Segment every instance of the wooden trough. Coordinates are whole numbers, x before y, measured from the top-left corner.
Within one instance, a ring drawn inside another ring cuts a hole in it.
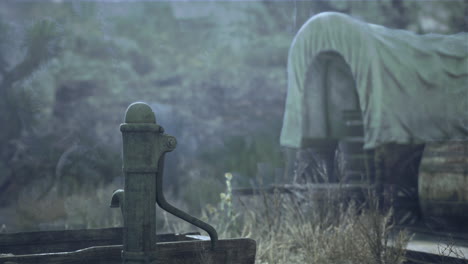
[[[150,107],[143,103],[133,103],[127,110],[124,123],[120,128],[123,135],[123,171],[125,175],[125,188],[114,192],[111,201],[111,207],[120,207],[124,221],[124,228],[112,228],[81,230],[69,230],[0,234],[0,264],[100,264],[113,264],[117,263],[134,264],[255,264],[256,242],[251,239],[243,238],[218,240],[217,233],[213,227],[171,205],[165,200],[162,189],[164,154],[175,149],[177,143],[175,138],[164,133],[163,128],[156,123],[156,119]],[[197,233],[179,234],[156,234],[156,216],[155,203],[168,212],[206,231],[210,236],[201,236]]]
[[[60,264],[64,263],[71,264],[80,263],[107,264],[122,263],[121,254],[122,250],[123,228],[106,228],[101,229],[67,230],[16,233],[0,235],[0,264],[7,264]],[[213,251],[208,237],[202,236],[197,233],[189,233],[185,234],[157,234],[156,239],[156,248],[157,252],[156,263],[178,263],[182,264],[189,263],[254,263],[255,253],[255,241],[248,239],[230,239],[218,241],[217,248]],[[208,259],[213,262],[203,262]]]

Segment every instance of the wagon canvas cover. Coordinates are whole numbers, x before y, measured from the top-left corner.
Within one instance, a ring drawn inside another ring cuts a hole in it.
[[[340,13],[323,13],[313,17],[304,24],[294,39],[289,52],[288,65],[288,91],[284,118],[280,141],[281,145],[296,148],[300,147],[302,138],[322,139],[341,136],[340,131],[327,128],[327,118],[333,123],[329,126],[334,127],[335,117],[339,111],[359,106],[363,116],[365,148],[373,148],[383,143],[417,143],[442,140],[468,140],[468,33],[462,33],[448,36],[432,34],[418,35],[408,31],[391,29],[377,25],[365,23]],[[334,60],[319,60],[320,54],[333,54]],[[329,70],[331,74],[330,80],[325,82],[323,73]],[[354,102],[352,93],[356,90],[358,103]],[[336,67],[329,67],[334,64],[343,64]],[[336,97],[330,100],[324,97]]]

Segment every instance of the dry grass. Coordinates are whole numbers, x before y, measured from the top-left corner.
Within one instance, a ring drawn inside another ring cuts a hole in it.
[[[226,215],[226,201],[222,201],[223,207],[210,207],[205,211],[204,219],[213,224],[221,234],[220,238],[235,237],[249,237],[257,241],[257,264],[292,264],[296,263],[345,264],[398,264],[404,261],[405,248],[409,238],[405,233],[398,233],[392,236],[392,211],[383,214],[379,213],[375,205],[369,205],[365,208],[359,207],[352,203],[345,205],[330,197],[326,197],[323,201],[317,203],[311,202],[311,192],[284,194],[276,193],[270,194],[264,193],[258,196],[248,197],[230,197],[237,202],[231,208],[230,214],[232,219]],[[225,193],[222,198],[230,195]]]
[[[15,218],[16,229],[23,231],[46,230],[78,229],[85,228],[93,228],[114,227],[122,225],[122,219],[121,210],[110,208],[110,198],[113,191],[118,187],[114,184],[103,186],[97,186],[95,190],[73,194],[65,197],[58,195],[56,191],[52,190],[48,195],[41,199],[37,199],[32,193],[24,193],[20,194],[15,211]]]
[[[288,194],[280,193],[265,193],[250,197],[233,197],[230,187],[231,175],[226,173],[227,191],[220,195],[221,203],[215,206],[207,206],[202,213],[202,219],[213,225],[218,231],[220,238],[247,237],[257,241],[256,264],[293,264],[297,263],[344,264],[398,264],[403,262],[405,246],[408,240],[408,235],[400,233],[391,240],[392,225],[391,220],[392,212],[380,214],[374,205],[359,207],[352,203],[344,204],[331,194],[320,202],[313,202],[311,191]],[[63,208],[67,217],[67,226],[73,228],[73,224],[85,223],[85,228],[122,225],[120,211],[108,209],[109,198],[115,186],[100,188],[91,196],[78,195],[69,197],[64,201]],[[193,227],[178,220],[170,220],[164,213],[159,215],[165,219],[164,230],[176,232],[193,230]],[[205,255],[200,254],[203,263],[209,263]]]
[[[446,241],[440,241],[438,245],[438,254],[442,256],[453,257],[457,258],[461,260],[468,260],[467,255],[466,257],[463,251],[463,250],[456,246],[456,243],[452,236],[449,234],[447,238],[446,236]]]

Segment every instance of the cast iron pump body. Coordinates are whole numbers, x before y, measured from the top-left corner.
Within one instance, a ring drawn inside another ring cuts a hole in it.
[[[163,180],[164,160],[165,153],[174,150],[177,144],[176,138],[164,133],[164,129],[156,123],[155,115],[150,107],[144,103],[138,102],[130,105],[126,112],[124,122],[120,127],[123,138],[123,171],[125,178],[125,185],[124,190],[119,189],[114,191],[111,202],[111,207],[121,207],[124,223],[122,260],[124,264],[132,264],[155,263],[157,254],[156,249],[156,214],[155,201],[161,208],[178,217],[206,231],[210,237],[213,250],[218,239],[216,230],[211,226],[171,205],[166,201],[162,191]]]

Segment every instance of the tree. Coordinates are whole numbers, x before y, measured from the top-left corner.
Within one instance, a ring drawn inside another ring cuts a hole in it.
[[[25,56],[19,63],[11,67],[6,60],[6,50],[0,48],[0,72],[1,76],[0,91],[0,122],[7,125],[3,126],[0,131],[1,161],[3,163],[1,167],[8,167],[8,164],[15,155],[17,141],[21,135],[27,128],[27,124],[32,122],[34,109],[34,98],[22,95],[15,85],[17,83],[31,76],[38,69],[48,61],[57,55],[60,49],[58,44],[59,34],[55,22],[48,20],[42,20],[35,23],[27,30],[26,35],[23,41],[23,48],[25,51]],[[4,193],[5,189],[12,183],[14,174],[11,171],[2,173],[2,178],[0,182],[0,193]],[[0,35],[0,39],[5,40],[8,33],[8,26],[2,23]],[[22,177],[20,175],[15,176]]]

